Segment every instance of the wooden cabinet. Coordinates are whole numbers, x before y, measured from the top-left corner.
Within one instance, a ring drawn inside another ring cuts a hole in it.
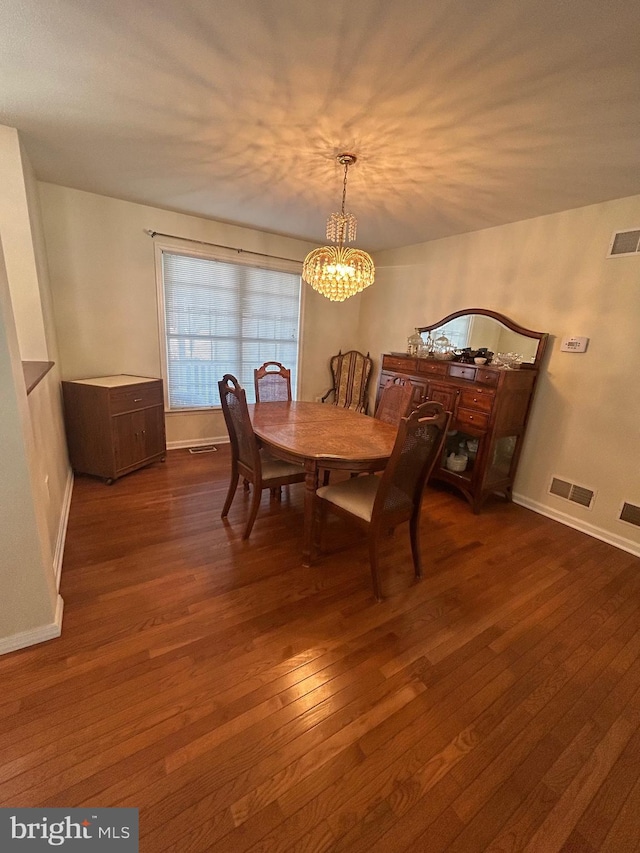
[[[67,440],[71,463],[74,471],[99,476],[110,482],[132,471],[165,457],[166,447],[162,380],[126,375],[118,375],[62,382]]]
[[[410,357],[397,354],[384,354],[377,396],[388,380],[400,376],[408,378],[415,387],[414,400],[416,404],[428,400],[440,401],[445,409],[452,412],[453,417],[440,462],[431,478],[447,482],[464,494],[476,512],[491,493],[499,493],[510,499],[538,373],[537,367],[527,365],[517,369],[505,369],[489,365],[481,366]],[[446,466],[450,455],[467,458],[463,471],[453,471]]]

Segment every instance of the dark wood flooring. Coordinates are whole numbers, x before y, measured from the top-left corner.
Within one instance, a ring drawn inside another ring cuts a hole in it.
[[[621,853],[640,850],[640,559],[498,498],[476,517],[459,496],[429,488],[422,521],[425,579],[413,583],[407,528],[400,528],[383,546],[386,600],[378,605],[372,597],[365,540],[336,518],[327,526],[332,551],[311,569],[301,567],[302,485],[284,491],[281,503],[270,503],[267,491],[249,543],[240,539],[249,503],[240,489],[226,525],[219,518],[227,486],[228,447],[213,454],[168,453],[168,459],[108,486],[87,477],[76,478],[60,589],[66,603],[62,638],[0,658],[0,801],[3,806],[132,806],[140,808],[141,851],[266,851],[429,851],[565,851]]]

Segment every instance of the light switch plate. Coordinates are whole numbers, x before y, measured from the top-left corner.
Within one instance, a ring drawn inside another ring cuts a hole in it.
[[[581,353],[586,352],[589,341],[589,337],[566,337],[562,339],[560,350],[564,352],[570,352]]]

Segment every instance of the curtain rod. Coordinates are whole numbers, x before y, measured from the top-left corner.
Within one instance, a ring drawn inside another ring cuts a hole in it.
[[[177,235],[168,234],[145,228],[145,232],[152,238],[158,236],[181,240],[192,243],[195,243],[234,251],[240,254],[245,254],[297,263],[303,263],[300,260],[270,255],[266,253],[257,252],[201,240],[197,240],[190,238],[181,237]]]

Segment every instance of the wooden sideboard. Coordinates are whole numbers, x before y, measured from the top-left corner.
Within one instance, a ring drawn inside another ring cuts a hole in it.
[[[104,478],[108,483],[139,468],[165,458],[166,450],[163,391],[162,380],[128,375],[117,375],[62,382],[67,441],[72,468],[75,472],[90,474]]]
[[[377,400],[385,383],[397,377],[409,379],[414,387],[414,404],[429,400],[441,402],[453,416],[440,463],[434,470],[432,479],[444,481],[454,486],[464,494],[476,513],[490,494],[499,493],[510,499],[538,373],[538,368],[528,365],[515,369],[469,364],[390,353],[383,355],[377,394]],[[448,470],[447,461],[452,454],[468,457],[463,471]]]

